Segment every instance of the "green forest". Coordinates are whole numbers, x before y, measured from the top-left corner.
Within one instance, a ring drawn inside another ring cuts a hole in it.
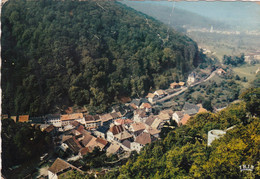
[[[49,150],[53,150],[53,144],[51,135],[46,132],[42,132],[39,126],[33,126],[27,123],[21,123],[19,122],[15,123],[13,119],[5,119],[1,121],[2,126],[1,127],[2,151],[1,155],[2,161],[2,173],[10,175],[9,171],[13,172],[12,171],[11,167],[18,166],[22,165],[26,163],[28,167],[28,165],[41,157],[39,156],[49,151]],[[26,170],[25,167],[22,169]]]
[[[2,7],[2,37],[1,41],[2,47],[2,112],[14,115],[21,114],[38,115],[56,112],[60,112],[69,106],[86,106],[89,112],[99,113],[107,111],[112,103],[119,102],[122,97],[140,97],[144,95],[151,89],[167,87],[170,81],[182,79],[200,62],[201,57],[198,51],[196,43],[186,36],[180,34],[173,30],[168,28],[157,20],[140,13],[117,2],[99,2],[89,1],[85,2],[71,1],[53,1],[49,0],[29,1],[10,0]]]
[[[230,56],[224,55],[222,60],[223,64],[228,65],[234,66],[238,66],[246,63],[245,62],[244,54],[243,53],[240,57],[236,56]]]

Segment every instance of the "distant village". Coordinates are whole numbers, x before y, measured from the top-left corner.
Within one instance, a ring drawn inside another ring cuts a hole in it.
[[[165,90],[160,89],[148,94],[145,98],[135,99],[121,106],[114,106],[113,109],[110,113],[91,115],[87,113],[51,114],[39,117],[32,117],[28,115],[13,116],[8,116],[12,119],[16,122],[25,122],[29,123],[33,126],[39,126],[41,130],[46,132],[52,135],[55,146],[65,153],[68,149],[73,153],[66,161],[62,159],[57,158],[48,170],[48,178],[58,178],[59,175],[71,169],[81,170],[68,163],[70,161],[75,161],[81,158],[89,152],[93,151],[97,147],[101,150],[106,151],[107,156],[115,154],[126,156],[130,155],[131,151],[135,151],[139,153],[144,146],[160,139],[159,134],[166,123],[170,124],[171,121],[175,121],[178,126],[185,125],[191,117],[199,113],[206,112],[208,111],[200,104],[193,104],[186,102],[180,111],[174,111],[171,109],[164,109],[160,111],[154,110],[154,106],[158,100],[161,100],[169,95]],[[172,82],[168,88],[176,92],[187,88],[185,82]],[[195,73],[193,71],[189,76],[187,82],[187,86],[192,86],[197,82]],[[220,68],[215,71],[218,75],[225,74],[224,70]],[[8,118],[7,115],[2,115],[2,118]],[[49,154],[46,153],[42,158],[42,160]]]
[[[259,36],[260,34],[260,32],[258,30],[254,30],[248,31],[249,30],[244,31],[230,30],[218,30],[213,28],[215,27],[211,26],[210,30],[209,28],[196,28],[188,27],[188,29],[186,25],[183,25],[183,28],[187,28],[187,33],[194,32],[214,33],[218,34],[233,35],[237,35],[244,34],[254,36]]]

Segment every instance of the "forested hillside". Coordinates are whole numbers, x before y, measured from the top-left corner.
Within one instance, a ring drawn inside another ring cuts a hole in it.
[[[161,88],[169,85],[169,81],[181,79],[200,62],[196,43],[187,37],[171,30],[167,33],[167,27],[153,19],[115,2],[80,2],[43,0],[39,1],[21,1],[9,0],[2,8],[2,86],[3,93],[2,100],[3,113],[15,114],[28,113],[33,116],[51,112],[59,111],[70,105],[86,106],[92,112],[102,112],[108,109],[110,104],[125,96],[141,96],[148,92],[150,88]]]

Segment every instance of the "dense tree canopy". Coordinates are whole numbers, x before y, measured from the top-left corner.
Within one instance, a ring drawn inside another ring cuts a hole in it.
[[[246,101],[246,107],[249,112],[253,115],[258,116],[256,117],[260,117],[260,87],[256,88],[252,88],[243,93],[242,93],[241,97]]]
[[[255,77],[255,78],[251,83],[251,87],[256,88],[260,87],[260,72],[258,72]]]
[[[196,43],[171,29],[167,34],[167,27],[153,19],[115,2],[103,2],[53,1],[49,0],[33,1],[25,1],[11,0],[4,4],[2,11],[2,51],[3,67],[2,71],[3,107],[3,113],[28,113],[33,115],[60,110],[69,105],[87,106],[90,111],[101,112],[108,109],[108,105],[124,96],[141,96],[148,92],[150,87],[155,88],[165,87],[169,81],[177,77],[182,80],[184,75],[200,62]]]
[[[48,152],[48,149],[52,147],[52,139],[50,135],[45,132],[42,132],[39,127],[31,126],[31,124],[18,122],[16,123],[11,119],[5,119],[1,121],[2,125],[1,137],[2,141],[2,151],[1,158],[2,156],[3,173],[7,172],[9,167],[11,167],[15,165],[19,165],[34,159],[44,153]]]
[[[223,58],[223,64],[235,66],[238,66],[244,64],[245,62],[244,54],[243,53],[240,57],[236,56],[228,56],[224,55]]]

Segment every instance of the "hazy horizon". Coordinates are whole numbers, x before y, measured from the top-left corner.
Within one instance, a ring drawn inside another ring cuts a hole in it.
[[[216,2],[218,1],[210,2],[201,1],[193,2],[182,1],[177,2],[159,1],[132,1],[132,3],[153,4],[157,4],[162,6],[173,7],[179,9],[185,10],[211,19],[217,21],[231,25],[236,30],[260,30],[260,5],[255,2]]]

